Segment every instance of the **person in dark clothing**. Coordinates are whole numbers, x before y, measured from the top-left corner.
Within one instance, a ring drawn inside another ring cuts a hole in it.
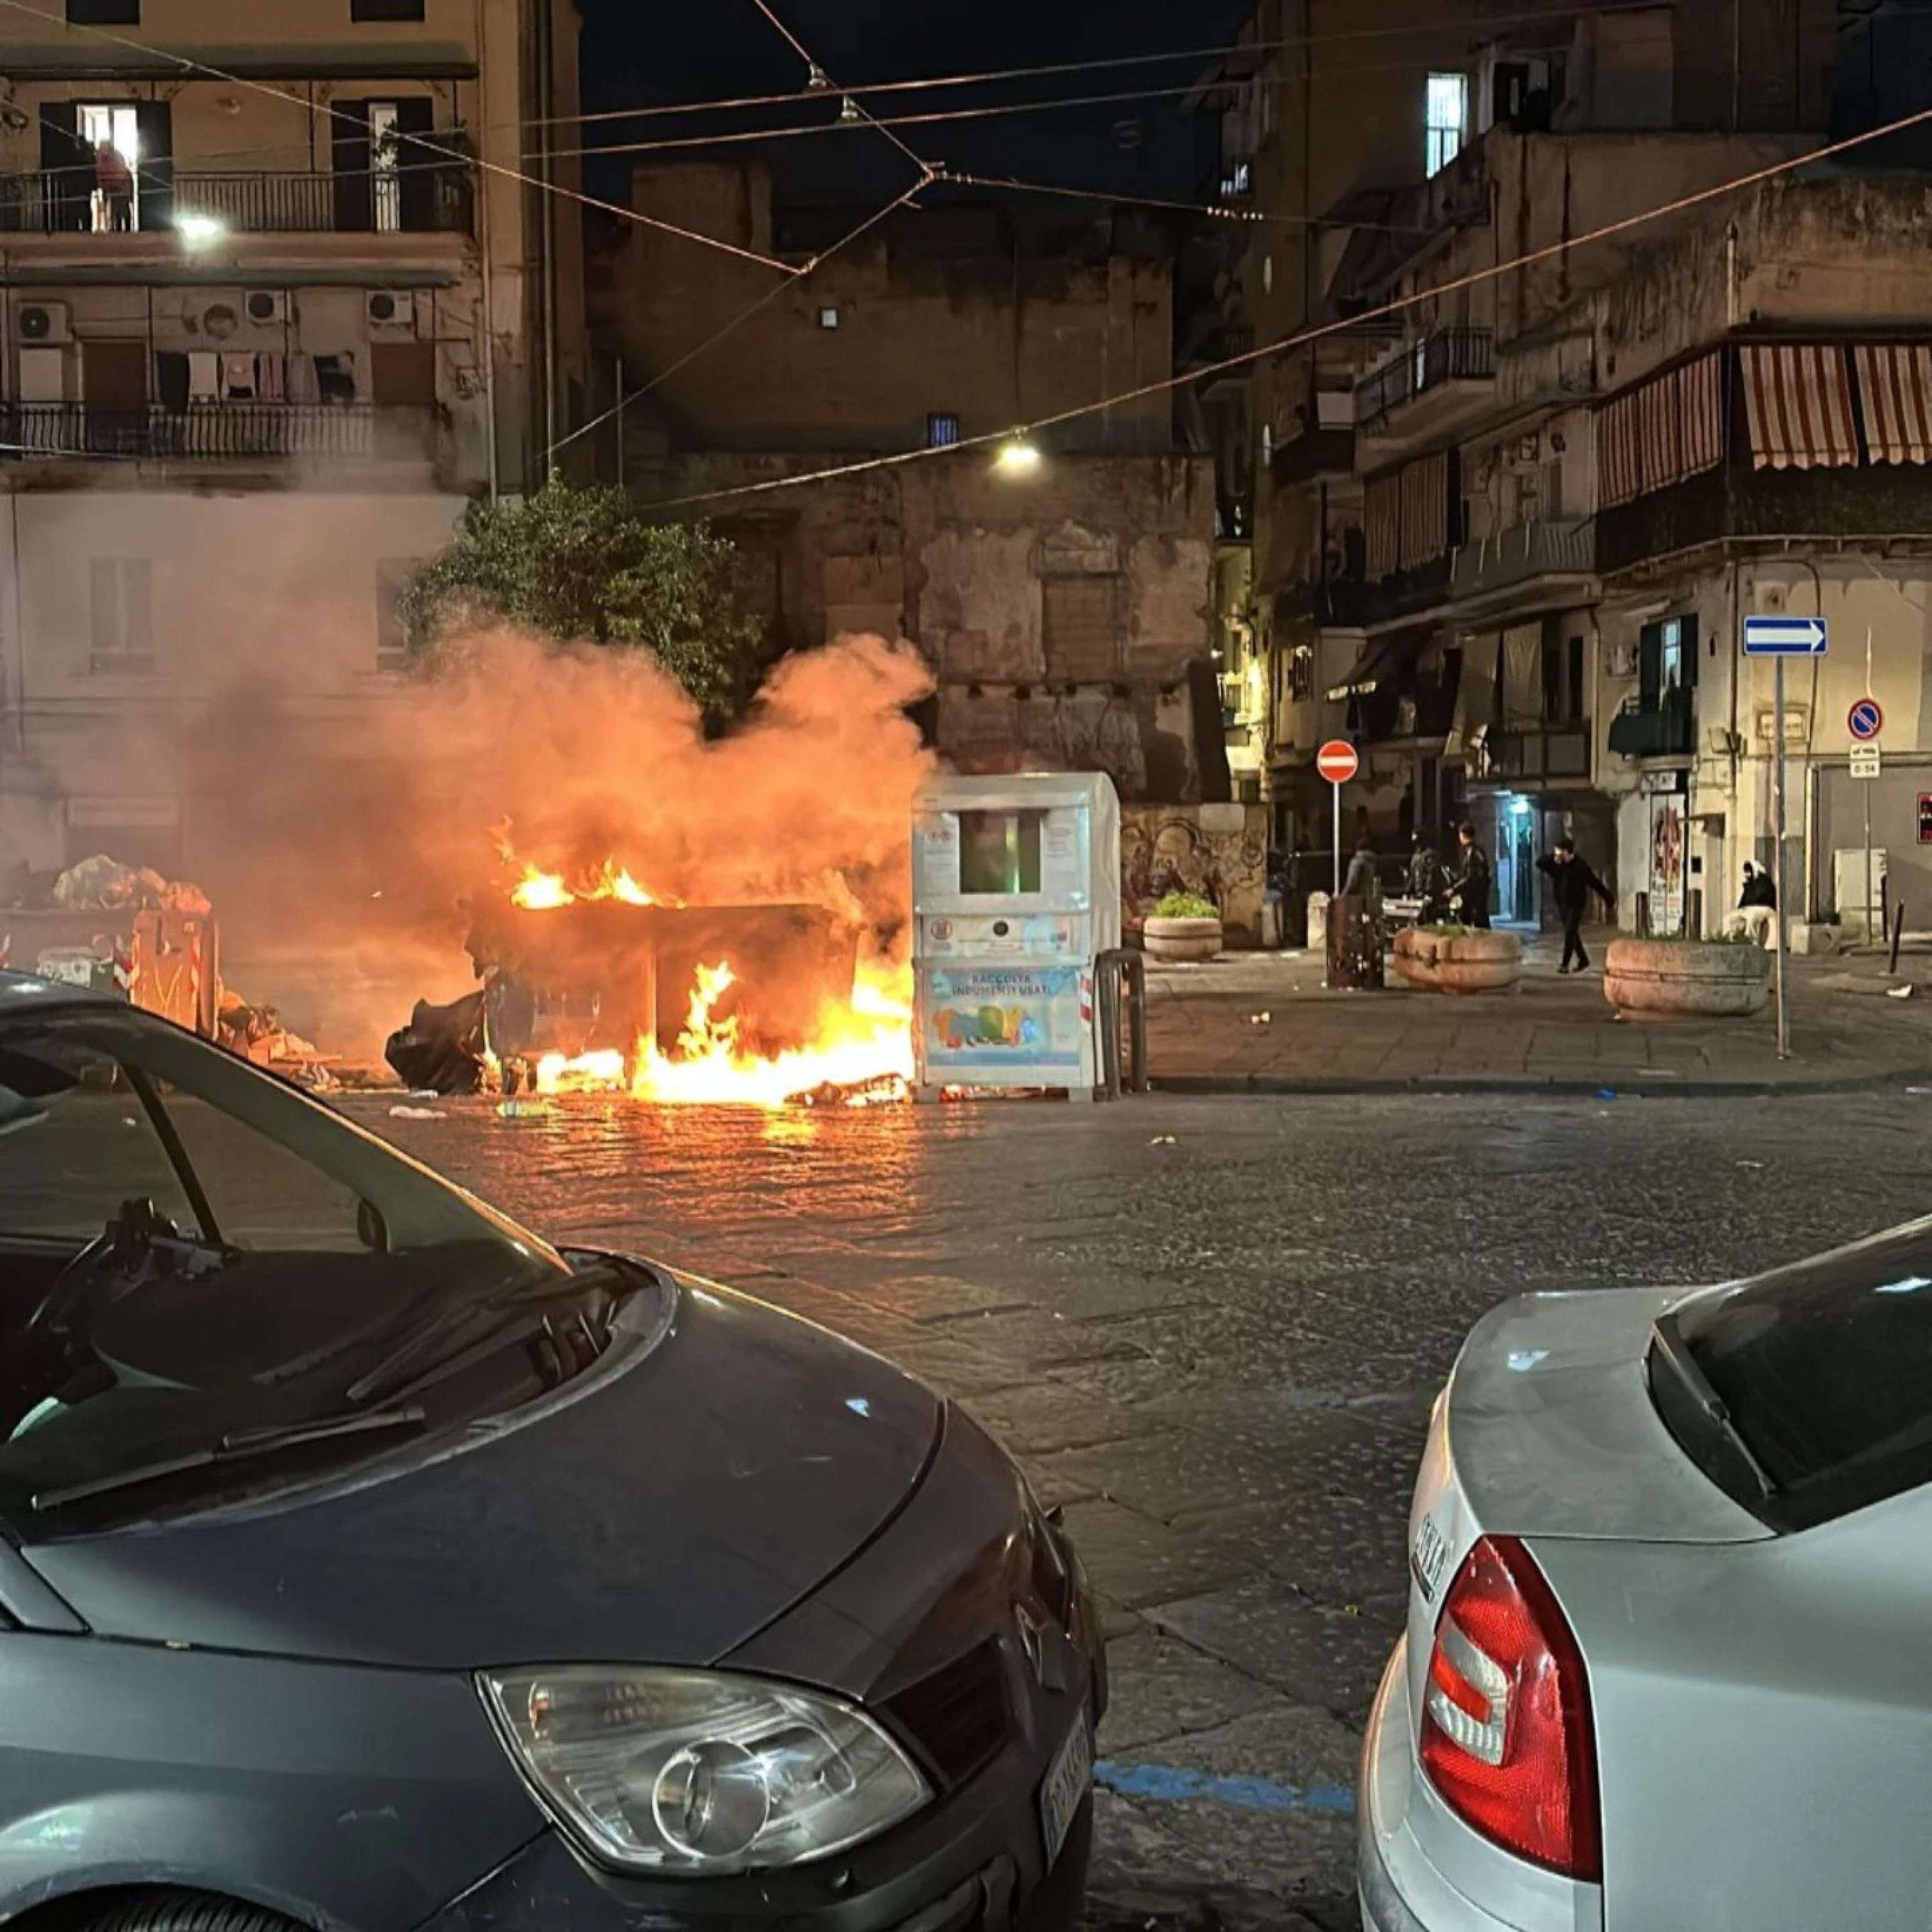
[[[1758,907],[1774,910],[1777,906],[1776,886],[1768,872],[1760,872],[1748,860],[1743,866],[1743,885],[1738,905],[1740,910]]]
[[[1538,860],[1538,868],[1550,880],[1556,904],[1562,920],[1564,943],[1559,974],[1570,973],[1574,956],[1576,971],[1587,971],[1591,963],[1582,938],[1582,926],[1592,892],[1602,898],[1606,909],[1614,916],[1616,902],[1612,894],[1589,864],[1579,856],[1572,840],[1560,839],[1552,853]]]
[[[1737,909],[1729,916],[1725,924],[1727,935],[1754,938],[1761,945],[1770,945],[1774,940],[1778,897],[1774,881],[1768,872],[1762,871],[1748,861],[1744,864],[1742,889]]]
[[[1490,857],[1479,842],[1474,824],[1466,822],[1460,829],[1460,867],[1450,890],[1460,922],[1474,929],[1488,929],[1491,923],[1490,909],[1492,892],[1492,870]]]
[[[1376,866],[1376,849],[1372,838],[1365,836],[1360,839],[1351,860],[1342,889],[1343,897],[1363,898],[1372,910],[1379,909],[1381,890]]]

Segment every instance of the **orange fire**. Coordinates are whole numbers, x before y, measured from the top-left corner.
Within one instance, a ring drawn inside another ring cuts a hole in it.
[[[532,863],[524,863],[520,881],[510,891],[512,902],[521,908],[532,910],[554,910],[582,900],[616,900],[637,906],[680,906],[683,902],[651,892],[638,882],[628,869],[608,859],[596,872],[581,877],[574,888],[560,872],[547,872]]]
[[[662,1104],[746,1106],[772,1110],[822,1100],[854,1106],[905,1097],[913,1072],[909,970],[861,965],[848,1004],[826,1006],[814,1038],[806,1046],[766,1056],[749,1053],[740,1046],[739,1016],[718,1009],[737,981],[728,962],[698,968],[688,1004],[686,1024],[672,1052],[665,1054],[651,1040],[642,1040],[630,1067],[616,1051],[545,1056],[536,1069],[537,1090],[545,1094],[626,1090],[638,1100]]]

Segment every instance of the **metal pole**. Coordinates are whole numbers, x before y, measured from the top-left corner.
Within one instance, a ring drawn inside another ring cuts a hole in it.
[[[1871,833],[1871,784],[1868,781],[1862,786],[1864,798],[1864,907],[1863,922],[1866,944],[1871,943],[1871,913],[1874,908]]]
[[[1332,787],[1333,874],[1331,890],[1331,902],[1340,899],[1342,890],[1341,784],[1336,782]],[[1334,916],[1331,903],[1330,919]]]
[[[623,359],[620,356],[615,362],[615,390],[616,406],[614,419],[616,446],[616,485],[620,490],[626,486],[624,443],[624,412],[625,379]]]
[[[1788,938],[1785,842],[1785,660],[1781,654],[1774,659],[1774,829],[1775,844],[1774,870],[1777,904],[1774,911],[1778,1053],[1780,1060],[1790,1057],[1787,994],[1787,959]]]

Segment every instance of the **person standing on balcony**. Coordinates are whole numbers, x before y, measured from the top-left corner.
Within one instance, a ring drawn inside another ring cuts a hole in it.
[[[1550,880],[1556,906],[1562,921],[1564,944],[1559,973],[1565,976],[1571,971],[1573,956],[1577,972],[1588,971],[1590,962],[1582,935],[1582,926],[1592,892],[1602,898],[1607,910],[1614,914],[1616,902],[1612,892],[1592,866],[1579,856],[1573,841],[1565,837],[1557,842],[1553,852],[1538,860],[1538,868]]]
[[[108,232],[128,232],[132,230],[135,185],[132,168],[110,139],[103,138],[95,148],[96,185]]]

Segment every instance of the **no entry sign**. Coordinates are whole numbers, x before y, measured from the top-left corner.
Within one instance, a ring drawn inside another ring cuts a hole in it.
[[[1346,740],[1330,740],[1320,747],[1316,761],[1319,776],[1337,786],[1354,778],[1359,770],[1359,757],[1354,746]]]

